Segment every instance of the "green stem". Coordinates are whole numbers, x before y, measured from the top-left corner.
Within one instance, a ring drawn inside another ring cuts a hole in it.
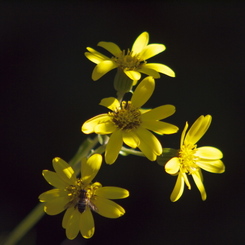
[[[144,157],[146,156],[140,151],[136,151],[138,150],[131,149],[124,147],[122,147],[120,153],[121,155],[126,156],[130,154],[132,155]]]
[[[9,235],[7,239],[4,244],[5,245],[15,245],[37,222],[41,219],[44,214],[43,208],[44,204],[43,203],[39,203],[26,217]]]
[[[89,137],[82,143],[74,156],[69,162],[69,163],[73,168],[76,174],[78,175],[80,171],[80,166],[82,158],[89,156],[92,151],[93,148],[98,144],[99,140],[98,141],[98,136],[96,135],[97,136],[93,139],[89,138]]]

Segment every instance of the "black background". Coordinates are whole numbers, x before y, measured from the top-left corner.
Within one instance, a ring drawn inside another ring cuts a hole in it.
[[[136,37],[143,31],[148,31],[150,35],[150,43],[164,43],[167,48],[164,52],[153,58],[148,62],[158,62],[168,65],[176,72],[176,79],[162,75],[156,82],[156,90],[146,106],[153,107],[164,104],[174,104],[177,109],[176,114],[165,120],[181,127],[178,134],[160,137],[164,147],[178,147],[180,134],[187,119],[191,125],[199,115],[211,114],[214,118],[210,128],[197,146],[211,145],[223,150],[226,172],[222,175],[204,172],[205,184],[208,197],[204,203],[193,183],[191,192],[185,189],[184,194],[177,203],[170,202],[169,197],[177,178],[166,174],[160,166],[143,158],[132,156],[125,158],[121,156],[113,166],[104,165],[95,179],[105,185],[113,185],[130,189],[130,198],[117,201],[126,209],[126,213],[121,219],[111,220],[94,214],[96,230],[93,239],[87,240],[80,237],[73,241],[67,241],[61,223],[63,215],[51,216],[46,215],[19,244],[173,244],[245,244],[244,179],[244,104],[244,94],[245,40],[244,36],[245,6],[242,2],[231,2],[214,1],[200,3],[188,2],[184,3],[153,1],[146,3],[139,1],[112,2],[94,1],[45,1],[41,2],[0,2],[0,28],[1,136],[2,147],[0,176],[1,182],[0,224],[1,238],[14,228],[38,202],[37,196],[50,188],[41,175],[43,169],[52,170],[51,159],[58,156],[67,161],[74,155],[79,145],[87,137],[80,132],[81,124],[89,118],[106,110],[97,104],[104,97],[115,96],[112,81],[116,71],[112,71],[96,82],[91,80],[91,74],[94,64],[84,57],[85,48],[89,46],[106,53],[95,45],[100,41],[113,41],[123,49],[131,47]]]

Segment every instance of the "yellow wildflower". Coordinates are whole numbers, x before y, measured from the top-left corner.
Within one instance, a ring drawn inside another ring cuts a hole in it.
[[[146,103],[153,93],[155,86],[155,80],[151,77],[145,77],[137,87],[132,96],[131,101],[122,101],[121,103],[115,98],[111,97],[103,99],[100,103],[100,105],[104,106],[113,111],[111,112],[98,115],[86,121],[82,126],[82,132],[86,134],[95,133],[104,135],[105,134],[111,134],[105,150],[105,159],[106,163],[111,164],[115,162],[122,147],[123,143],[132,148],[138,147],[149,160],[155,161],[158,155],[162,154],[162,146],[158,140],[149,130],[161,135],[174,133],[178,131],[178,127],[168,123],[160,121],[159,120],[164,119],[172,115],[175,111],[175,107],[172,105],[163,105],[153,109],[144,110],[140,108]]]
[[[123,215],[125,211],[122,207],[108,199],[119,199],[128,197],[129,195],[127,190],[117,187],[103,187],[99,182],[91,183],[94,178],[101,167],[102,157],[100,154],[94,154],[88,159],[83,159],[81,166],[81,178],[76,178],[73,168],[63,160],[57,157],[53,159],[53,166],[56,172],[45,170],[43,172],[43,176],[49,184],[56,188],[43,193],[39,196],[40,202],[45,202],[44,211],[50,215],[55,215],[60,213],[65,210],[66,210],[62,223],[63,228],[66,229],[66,235],[68,239],[74,239],[80,231],[84,238],[91,238],[93,235],[95,230],[93,217],[91,211],[92,210],[105,217],[110,218],[117,218]]]
[[[131,50],[121,50],[115,43],[111,42],[99,42],[98,45],[103,48],[110,52],[113,56],[110,58],[91,48],[87,47],[88,52],[85,52],[85,56],[91,61],[97,64],[94,69],[92,73],[92,78],[94,81],[100,78],[108,72],[115,68],[119,68],[132,80],[137,82],[140,78],[142,73],[152,76],[155,78],[159,78],[160,76],[159,72],[167,75],[172,77],[176,77],[174,71],[167,66],[159,63],[147,63],[146,60],[162,52],[167,48],[162,44],[148,44],[149,40],[149,34],[146,32],[144,32],[138,36],[133,45]]]
[[[181,136],[179,156],[171,159],[166,163],[165,168],[166,172],[172,175],[178,175],[176,183],[172,193],[170,197],[171,201],[175,202],[180,198],[183,193],[184,189],[184,182],[190,190],[191,186],[187,177],[187,174],[192,176],[196,185],[200,192],[202,200],[205,200],[207,196],[203,183],[203,178],[202,174],[201,169],[214,173],[223,173],[225,170],[225,166],[221,160],[223,156],[222,152],[218,149],[213,147],[208,146],[202,147],[197,148],[196,144],[201,137],[205,134],[209,127],[212,119],[210,115],[203,116],[203,115],[196,120],[188,132],[186,133],[188,126],[187,121]]]

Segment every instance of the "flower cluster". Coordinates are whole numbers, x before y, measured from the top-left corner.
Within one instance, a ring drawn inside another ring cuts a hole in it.
[[[124,156],[130,154],[145,157],[151,161],[157,161],[159,165],[164,166],[165,171],[171,175],[178,177],[170,198],[174,203],[182,196],[185,184],[191,190],[188,174],[192,176],[195,183],[201,194],[201,199],[205,200],[207,196],[203,183],[203,177],[201,169],[214,173],[222,173],[226,170],[222,160],[223,154],[219,149],[209,146],[197,147],[196,143],[201,139],[210,126],[212,117],[208,115],[198,117],[187,133],[188,125],[187,121],[181,136],[180,143],[180,149],[163,148],[161,142],[161,135],[178,133],[178,127],[170,123],[163,121],[175,113],[175,106],[168,104],[159,106],[155,108],[143,108],[155,91],[155,79],[160,78],[160,72],[174,78],[175,74],[168,66],[158,63],[147,63],[148,59],[162,52],[166,47],[162,44],[148,44],[150,35],[146,32],[142,32],[136,39],[131,49],[122,50],[113,42],[99,42],[98,45],[114,55],[110,58],[88,46],[85,56],[96,65],[92,73],[92,79],[97,80],[111,70],[117,67],[117,71],[114,81],[114,87],[117,92],[115,97],[108,97],[101,100],[100,105],[106,107],[109,111],[95,116],[84,122],[81,127],[81,131],[85,134],[96,134],[94,139],[82,144],[71,165],[58,157],[53,159],[53,165],[55,172],[44,170],[43,175],[46,181],[55,188],[39,195],[40,202],[44,202],[44,211],[50,215],[55,215],[65,211],[62,223],[68,239],[74,239],[80,232],[84,238],[92,238],[95,228],[92,211],[108,218],[118,218],[125,214],[125,209],[110,199],[122,199],[129,196],[129,192],[123,188],[108,186],[103,187],[99,182],[92,182],[95,177],[100,170],[104,154],[104,159],[107,164],[113,164],[120,154]],[[130,99],[125,99],[126,93],[130,93]],[[148,75],[140,81],[142,73]]]
[[[124,215],[125,211],[122,207],[108,199],[121,199],[129,196],[129,192],[125,189],[117,187],[103,187],[99,182],[91,183],[101,167],[102,157],[100,154],[95,154],[87,159],[82,159],[81,170],[81,178],[77,178],[73,169],[70,165],[60,158],[57,157],[53,159],[53,165],[55,172],[44,170],[43,175],[47,182],[56,188],[45,192],[40,195],[38,199],[42,202],[45,202],[44,211],[50,215],[56,215],[66,210],[62,223],[63,228],[66,229],[66,235],[68,239],[74,239],[80,231],[84,238],[91,238],[93,235],[95,230],[94,221],[91,210],[107,218],[117,218]]]

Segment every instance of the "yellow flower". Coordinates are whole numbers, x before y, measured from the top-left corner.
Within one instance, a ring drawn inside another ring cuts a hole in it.
[[[167,48],[162,44],[148,44],[149,40],[149,34],[146,32],[144,32],[138,36],[133,45],[131,50],[121,50],[115,43],[111,42],[99,42],[98,45],[103,48],[110,52],[113,56],[110,58],[89,47],[86,49],[90,52],[85,52],[85,56],[91,61],[97,64],[94,69],[92,74],[92,78],[94,81],[100,78],[108,72],[115,68],[119,68],[123,70],[126,75],[133,81],[138,81],[140,78],[142,73],[152,76],[155,78],[159,78],[160,76],[159,72],[167,75],[172,77],[176,77],[174,71],[167,66],[159,63],[147,63],[146,60],[162,52]]]
[[[111,97],[103,99],[100,104],[113,111],[108,113],[98,115],[86,121],[82,126],[82,132],[86,134],[95,133],[104,135],[105,134],[111,134],[105,150],[105,159],[106,163],[111,164],[115,162],[122,147],[123,143],[132,148],[138,147],[149,160],[155,161],[158,155],[162,154],[162,146],[158,140],[149,130],[161,135],[174,133],[178,131],[178,127],[168,123],[160,121],[159,120],[164,119],[172,115],[175,111],[175,107],[172,105],[163,105],[153,109],[144,110],[140,108],[148,101],[154,91],[155,83],[153,77],[145,77],[137,87],[130,101],[122,101],[121,103],[115,98]]]
[[[171,201],[175,202],[180,198],[183,193],[184,189],[184,182],[190,190],[191,186],[187,177],[187,174],[192,176],[196,185],[200,192],[202,200],[206,200],[206,192],[203,183],[203,178],[202,174],[201,169],[214,173],[223,173],[225,170],[225,166],[221,160],[223,156],[222,152],[218,149],[213,147],[208,146],[202,147],[197,148],[196,144],[201,137],[205,134],[209,127],[212,119],[210,115],[203,116],[203,115],[196,120],[188,132],[186,133],[188,126],[187,121],[181,136],[179,156],[171,159],[166,163],[165,168],[166,172],[172,175],[178,175],[176,183],[172,193],[170,197]]]
[[[94,154],[88,159],[83,159],[81,166],[81,178],[76,178],[73,168],[63,160],[57,157],[53,159],[53,166],[56,172],[45,170],[43,172],[43,176],[49,184],[56,188],[43,193],[39,196],[40,202],[45,202],[44,211],[50,215],[55,215],[60,213],[65,210],[66,210],[62,223],[63,228],[66,229],[66,235],[68,239],[74,239],[80,231],[84,238],[91,238],[93,235],[95,230],[93,217],[91,211],[92,210],[105,217],[110,218],[117,218],[123,215],[125,211],[122,207],[108,199],[119,199],[128,197],[130,193],[126,190],[118,187],[103,187],[99,182],[91,183],[99,170],[102,162],[102,156],[99,154]]]

